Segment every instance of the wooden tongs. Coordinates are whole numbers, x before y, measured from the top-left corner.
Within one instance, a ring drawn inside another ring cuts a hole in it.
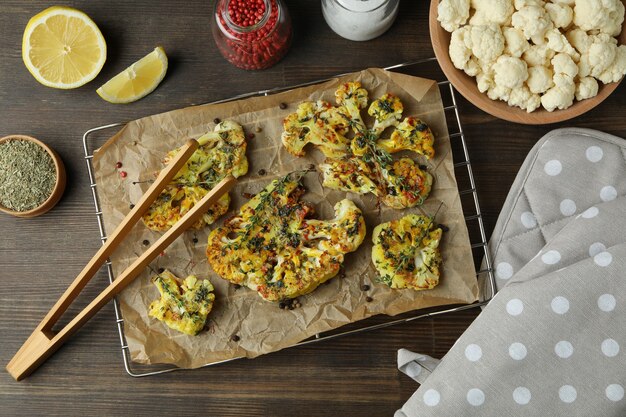
[[[152,261],[180,235],[200,218],[221,196],[232,188],[236,181],[232,176],[228,176],[218,184],[171,228],[125,270],[104,290],[57,333],[53,332],[52,328],[89,281],[120,243],[124,239],[157,197],[198,147],[198,142],[192,139],[186,142],[176,156],[160,174],[140,200],[119,225],[52,308],[8,364],[6,369],[16,381],[28,376],[37,368],[100,309],[134,280],[146,267]]]

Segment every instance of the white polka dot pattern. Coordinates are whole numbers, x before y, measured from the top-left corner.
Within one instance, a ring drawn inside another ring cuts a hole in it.
[[[517,360],[523,360],[527,355],[527,349],[525,345],[521,343],[518,342],[512,343],[509,348],[509,354],[512,359]]]
[[[605,251],[594,256],[594,262],[598,265],[602,267],[605,267],[610,265],[612,261],[612,256],[609,252]]]
[[[525,387],[517,387],[513,392],[513,398],[516,403],[520,405],[525,405],[529,403],[532,397],[529,389]]]
[[[480,346],[476,344],[471,344],[466,347],[465,351],[465,355],[468,360],[472,362],[475,362],[481,359],[482,355],[482,350]]]
[[[551,308],[554,313],[562,315],[568,312],[568,311],[570,307],[569,302],[567,298],[560,296],[556,296],[551,302]]]
[[[610,312],[614,310],[616,306],[616,301],[615,297],[611,294],[604,294],[599,297],[597,302],[598,306],[599,309],[605,312]]]
[[[617,196],[617,192],[615,188],[612,186],[606,186],[601,189],[600,193],[600,197],[602,201],[606,202],[614,200]]]
[[[559,398],[565,403],[572,403],[576,400],[577,396],[577,392],[575,388],[573,386],[569,385],[564,385],[560,387],[559,392]]]
[[[602,243],[600,242],[596,242],[589,246],[589,256],[592,257],[606,250],[606,246]]]
[[[560,174],[562,170],[562,165],[560,161],[556,160],[550,160],[545,164],[544,169],[545,173],[550,176],[555,176]]]
[[[605,393],[606,397],[610,400],[614,402],[616,402],[621,401],[624,397],[624,389],[621,385],[617,384],[611,384],[606,388]]]
[[[572,356],[574,349],[571,343],[567,341],[559,341],[555,346],[554,350],[555,350],[556,355],[561,358],[566,359]]]
[[[507,312],[512,316],[516,316],[520,315],[523,311],[524,307],[522,301],[518,299],[512,299],[507,303],[506,308]]]
[[[560,211],[562,215],[566,216],[570,216],[574,214],[575,214],[577,208],[575,203],[573,200],[569,199],[565,199],[561,201],[560,206]]]
[[[592,146],[586,149],[586,159],[591,162],[595,163],[600,161],[603,157],[603,149],[597,146]]]
[[[601,345],[601,350],[604,355],[608,357],[614,357],[618,355],[620,348],[618,342],[613,339],[608,338],[604,340]]]
[[[440,394],[437,390],[431,389],[429,389],[424,393],[423,398],[424,403],[428,406],[433,407],[439,404],[440,400]]]
[[[466,397],[469,404],[473,406],[479,406],[483,404],[485,400],[485,395],[483,391],[477,388],[472,388],[467,392],[467,396]]]
[[[537,226],[537,222],[535,216],[530,212],[523,212],[520,219],[523,226],[528,229],[531,229]]]
[[[561,254],[556,250],[551,250],[541,255],[541,260],[547,265],[553,265],[557,263],[561,260]]]
[[[590,208],[584,211],[581,215],[582,217],[586,219],[590,219],[596,217],[599,213],[599,209],[596,207],[590,207]]]
[[[497,265],[496,270],[496,277],[499,279],[505,280],[511,278],[513,274],[513,268],[510,263],[505,262],[501,262]]]

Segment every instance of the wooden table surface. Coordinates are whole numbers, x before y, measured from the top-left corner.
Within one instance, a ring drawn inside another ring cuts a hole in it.
[[[35,81],[21,62],[21,37],[28,18],[52,4],[40,1],[3,0],[0,7],[0,136],[14,133],[29,134],[46,142],[58,151],[67,166],[68,187],[59,205],[46,215],[29,220],[0,215],[0,267],[3,284],[0,288],[0,362],[4,367],[42,318],[98,248],[100,243],[82,150],[82,133],[93,126],[132,119],[185,106],[222,99],[246,92],[301,83],[368,67],[381,67],[433,56],[428,33],[428,1],[402,1],[399,17],[391,30],[376,40],[359,43],[347,41],[334,34],[323,21],[319,1],[286,0],[294,21],[295,37],[291,51],[278,65],[265,71],[247,72],[233,67],[220,56],[210,34],[211,1],[70,1],[66,4],[82,9],[98,23],[108,43],[108,61],[96,80],[79,89],[67,91],[46,88]],[[354,415],[389,416],[407,400],[418,385],[396,370],[396,350],[404,347],[441,358],[478,313],[474,309],[282,351],[252,360],[241,360],[218,366],[145,378],[132,378],[124,371],[112,305],[108,305],[31,377],[19,383],[0,371],[0,415],[155,415],[276,416],[309,415],[350,416]],[[528,151],[540,137],[555,127],[574,126],[593,128],[626,137],[626,85],[621,85],[609,99],[588,114],[557,126],[523,126],[497,120],[461,99],[459,104],[488,233],[492,231],[509,188]],[[162,85],[145,99],[129,105],[113,105],[100,100],[94,89],[158,45],[163,45],[170,58],[170,69]],[[101,272],[69,313],[75,313],[106,285],[106,276]]]

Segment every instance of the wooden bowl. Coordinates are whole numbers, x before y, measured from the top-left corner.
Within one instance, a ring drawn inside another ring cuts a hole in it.
[[[517,107],[509,106],[506,102],[491,100],[485,93],[481,93],[477,87],[476,79],[455,68],[449,56],[449,46],[451,34],[442,28],[437,20],[439,0],[431,0],[429,16],[429,29],[433,48],[438,62],[446,76],[455,88],[470,102],[482,110],[496,117],[516,123],[537,125],[554,123],[567,120],[580,115],[590,110],[599,104],[611,94],[618,86],[620,82],[603,85],[600,81],[598,95],[592,98],[580,101],[575,101],[572,106],[564,110],[555,110],[551,113],[541,107],[530,114]],[[618,37],[618,44],[626,44],[626,24],[622,24],[622,31]]]
[[[9,140],[20,140],[34,142],[45,150],[51,157],[54,163],[56,171],[56,180],[55,185],[49,197],[39,206],[27,211],[20,212],[9,209],[0,205],[0,211],[18,217],[26,218],[35,217],[45,213],[54,207],[60,199],[65,189],[66,183],[66,173],[64,165],[58,154],[51,148],[42,142],[32,137],[23,135],[10,135],[0,139],[0,144]]]

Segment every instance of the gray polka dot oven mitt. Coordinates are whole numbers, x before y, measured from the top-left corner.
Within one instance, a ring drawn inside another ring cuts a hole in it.
[[[395,416],[585,416],[622,417],[626,416],[626,278],[626,140],[588,129],[560,129],[550,133],[540,140],[527,157],[512,187],[489,244],[495,269],[498,293],[441,361],[401,349],[398,354],[399,369],[422,384]]]

